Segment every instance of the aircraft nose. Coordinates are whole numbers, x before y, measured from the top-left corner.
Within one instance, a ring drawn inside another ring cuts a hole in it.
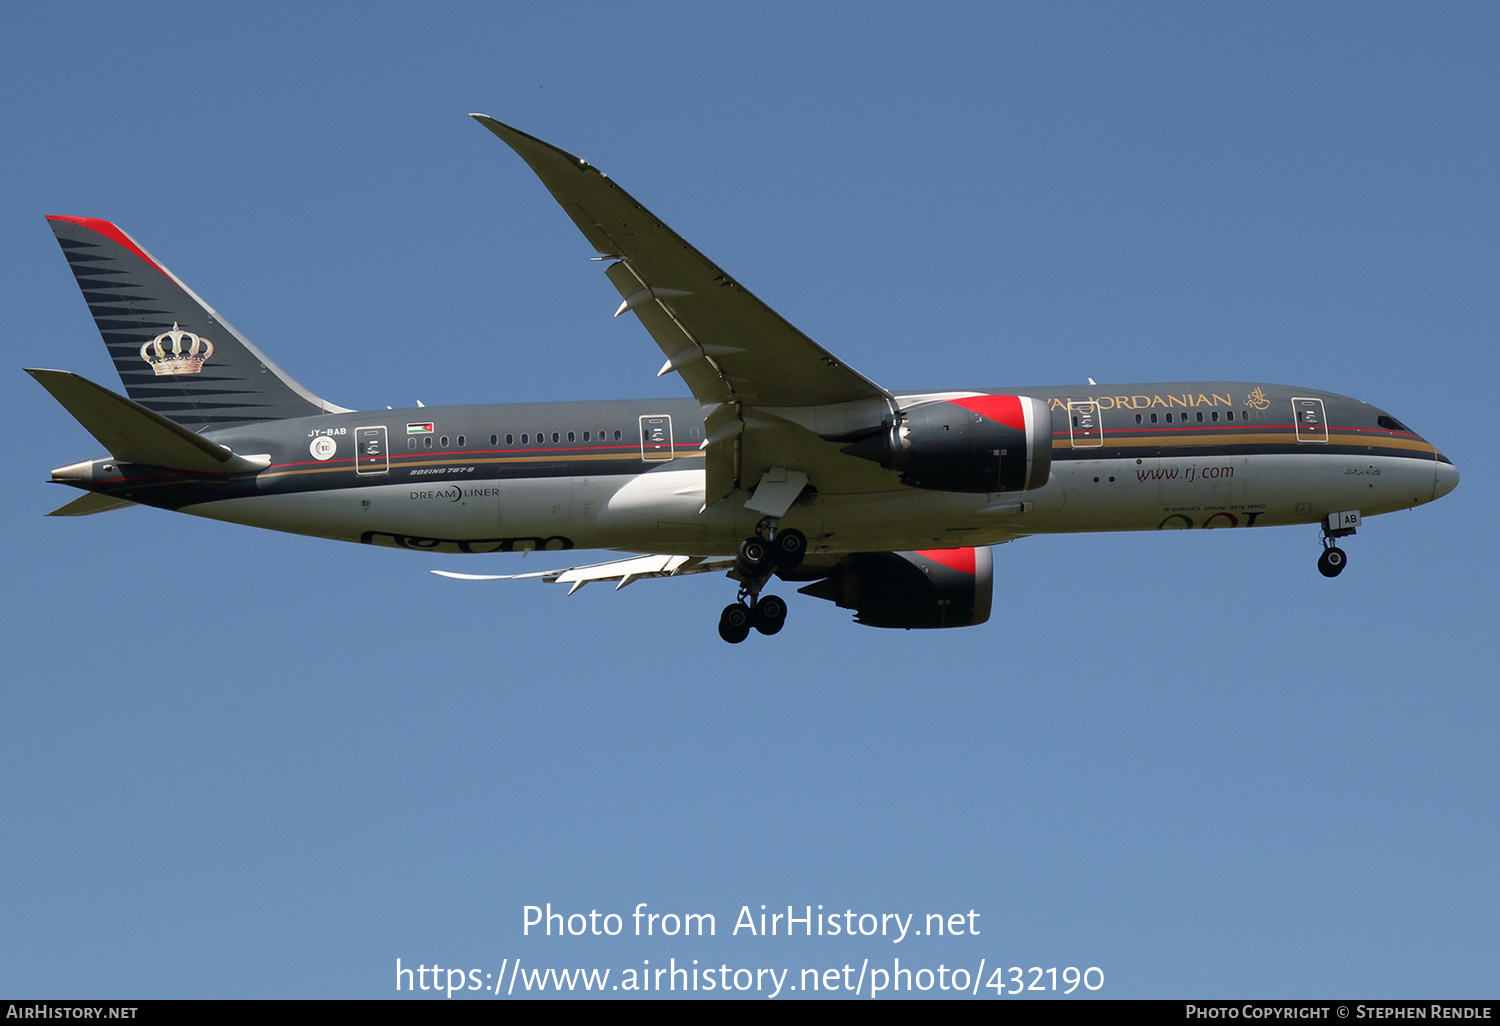
[[[1440,498],[1454,490],[1458,483],[1460,475],[1453,464],[1445,462],[1437,462],[1436,467],[1434,499]]]

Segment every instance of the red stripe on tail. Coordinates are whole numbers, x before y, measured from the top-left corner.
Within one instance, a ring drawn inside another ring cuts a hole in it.
[[[71,222],[94,231],[121,245],[175,282],[171,275],[159,265],[123,232],[110,222],[100,219],[55,215],[47,215],[47,220]]]

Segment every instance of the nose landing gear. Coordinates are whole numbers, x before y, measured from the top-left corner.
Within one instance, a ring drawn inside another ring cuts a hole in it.
[[[1334,543],[1336,539],[1354,535],[1360,523],[1360,516],[1356,510],[1342,513],[1330,514],[1323,523],[1322,532],[1323,551],[1317,562],[1318,571],[1327,578],[1337,577],[1347,565],[1347,557],[1343,550]]]
[[[773,518],[767,518],[759,527],[770,536],[754,535],[741,542],[735,561],[735,574],[742,582],[736,602],[724,608],[721,614],[718,629],[721,639],[732,644],[742,643],[753,629],[767,636],[777,634],[784,626],[787,610],[785,602],[775,595],[759,595],[775,568],[791,569],[802,563],[807,543],[805,534],[794,529],[777,532]]]

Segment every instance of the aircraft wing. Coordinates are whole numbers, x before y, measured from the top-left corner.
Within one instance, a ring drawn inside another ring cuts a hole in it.
[[[679,555],[645,555],[591,565],[512,575],[479,575],[437,570],[430,571],[437,575],[460,580],[503,580],[540,579],[547,583],[567,583],[572,585],[568,594],[572,594],[588,583],[617,580],[616,591],[642,578],[668,577],[699,573],[727,571],[733,567],[732,559],[709,559]]]
[[[678,372],[705,411],[706,505],[740,489],[753,490],[768,470],[804,472],[819,491],[860,491],[889,488],[889,475],[869,462],[840,453],[843,442],[824,440],[851,430],[873,430],[894,401],[888,392],[821,348],[674,232],[605,175],[581,159],[484,115],[471,116],[512,147],[529,165],[602,258],[612,261],[606,273],[623,298],[615,316],[633,311],[668,357],[661,373]]]

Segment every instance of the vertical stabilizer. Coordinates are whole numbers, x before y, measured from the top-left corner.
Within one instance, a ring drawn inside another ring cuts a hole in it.
[[[123,231],[106,220],[51,215],[48,220],[68,260],[128,396],[147,409],[195,431],[218,429],[250,422],[346,411],[317,397],[289,377]]]

